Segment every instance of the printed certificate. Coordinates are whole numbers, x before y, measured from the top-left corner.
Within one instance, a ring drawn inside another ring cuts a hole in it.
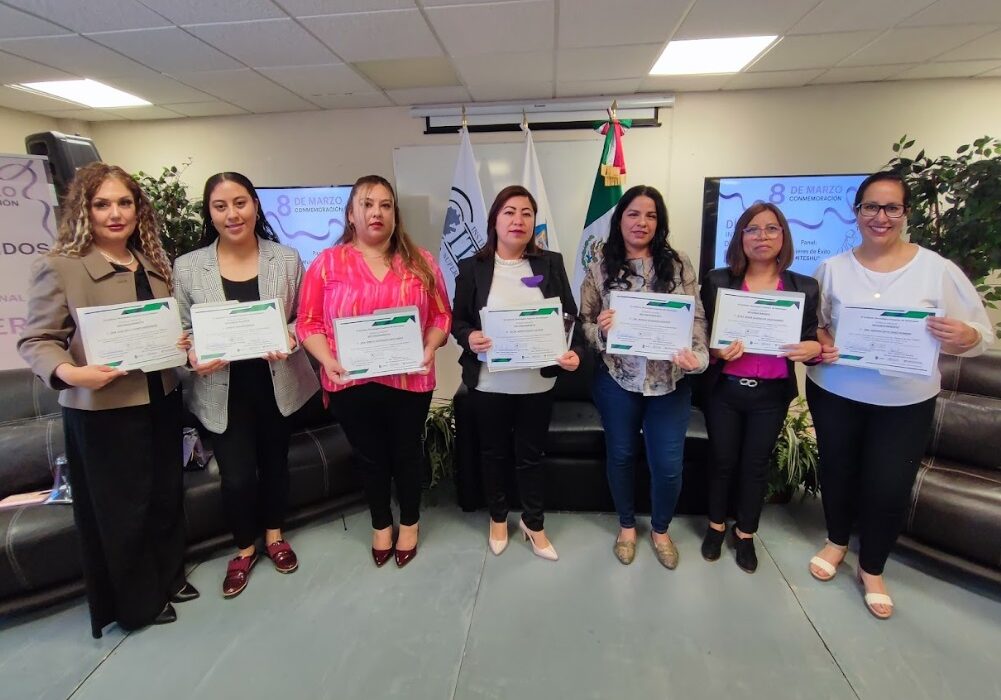
[[[715,303],[714,319],[710,344],[710,348],[724,348],[739,340],[743,341],[746,352],[769,355],[784,355],[783,345],[800,343],[805,299],[805,293],[774,291],[766,292],[751,292],[729,289],[719,289]]]
[[[692,332],[694,320],[695,300],[693,296],[644,292],[631,292],[611,291],[610,296],[610,308],[615,310],[613,322],[607,338],[606,349],[607,354],[637,355],[656,360],[671,360],[676,352],[692,346]]]
[[[414,372],[421,369],[424,353],[423,339],[419,311],[415,306],[381,311],[368,315],[333,319],[338,359],[351,379],[367,378]]]
[[[199,363],[220,359],[229,362],[262,357],[269,352],[290,353],[289,338],[284,308],[281,299],[270,299],[260,301],[193,304],[190,310],[195,353]]]
[[[492,372],[506,370],[539,368],[557,364],[557,359],[567,351],[567,332],[560,298],[551,298],[539,303],[518,305],[501,308],[483,308],[480,312],[482,333],[493,342],[486,354],[487,369]]]
[[[118,369],[150,372],[185,365],[187,354],[176,345],[182,334],[180,318],[176,300],[170,297],[146,301],[95,307],[82,307],[77,310],[77,320],[88,364],[110,366]]]
[[[926,318],[944,316],[943,310],[934,308],[862,306],[858,305],[844,305],[841,309],[835,331],[835,344],[839,350],[838,364],[879,370],[887,374],[899,373],[931,376],[938,359],[940,343],[929,331],[926,324]]]

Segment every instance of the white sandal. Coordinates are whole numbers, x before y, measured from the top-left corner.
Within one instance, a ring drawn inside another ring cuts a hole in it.
[[[810,574],[819,581],[824,582],[830,581],[835,577],[838,565],[832,563],[816,555],[810,559]],[[836,545],[826,538],[825,545],[836,549],[844,553],[848,551],[848,546]],[[827,574],[826,577],[818,575],[812,567],[814,566]]]
[[[861,569],[858,569],[857,580],[863,591],[865,605],[869,612],[875,617],[880,620],[885,620],[890,618],[893,613],[893,602],[890,596],[884,593],[866,592]],[[873,606],[882,605],[890,608],[889,612],[882,614],[876,611]]]

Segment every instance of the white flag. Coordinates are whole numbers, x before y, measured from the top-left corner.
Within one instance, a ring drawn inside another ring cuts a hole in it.
[[[458,273],[458,262],[477,253],[486,244],[486,211],[468,131],[464,126],[461,130],[461,142],[445,217],[439,255],[439,264],[448,289],[448,299],[454,299],[455,279]]]
[[[554,226],[548,199],[542,177],[531,132],[526,123],[522,127],[525,133],[525,154],[522,181],[522,185],[532,193],[536,201],[538,208],[535,220],[535,239],[540,248],[560,253],[560,247]]]

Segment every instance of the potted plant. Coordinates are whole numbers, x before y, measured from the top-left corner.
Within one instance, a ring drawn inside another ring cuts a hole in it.
[[[140,171],[134,175],[138,182],[153,204],[162,225],[161,240],[171,262],[181,255],[197,247],[202,235],[201,202],[189,200],[186,188],[180,178],[184,171],[191,163],[190,158],[180,166],[165,166],[157,178]]]
[[[801,397],[797,397],[790,407],[771,456],[767,481],[766,500],[770,502],[788,502],[796,489],[802,486],[806,495],[816,496],[819,491],[818,464],[818,450],[811,415],[805,400]]]
[[[455,432],[454,409],[452,401],[447,399],[434,399],[426,419],[423,437],[423,444],[427,470],[426,482],[429,489],[433,488],[442,481],[451,482],[455,472]]]
[[[891,147],[896,156],[887,163],[888,168],[900,174],[910,190],[911,202],[907,228],[911,240],[938,253],[957,264],[974,284],[989,308],[996,309],[1001,297],[1001,284],[989,279],[990,275],[1001,268],[1001,140],[985,136],[958,147],[955,155],[943,155],[932,159],[922,148],[913,158],[906,154],[916,143],[905,135]],[[1001,327],[995,331],[1001,338]]]

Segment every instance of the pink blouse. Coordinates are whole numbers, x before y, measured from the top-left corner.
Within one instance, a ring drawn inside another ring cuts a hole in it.
[[[783,379],[788,377],[788,367],[786,358],[759,354],[745,353],[736,360],[727,362],[722,370],[723,374],[749,378],[766,379]],[[784,290],[783,282],[780,277],[776,288],[779,292]],[[745,281],[741,286],[742,291],[750,291]]]
[[[447,335],[451,325],[451,310],[443,277],[435,260],[426,250],[419,250],[434,274],[435,285],[434,295],[429,294],[418,277],[405,269],[398,255],[394,257],[391,268],[380,282],[372,273],[360,252],[354,246],[341,244],[328,248],[318,255],[305,274],[301,286],[296,332],[300,342],[315,334],[325,334],[332,355],[338,357],[332,319],[373,313],[378,310],[406,306],[415,306],[419,309],[424,337],[430,328],[437,328]],[[321,371],[321,384],[329,393],[368,382],[375,382],[406,391],[423,392],[434,390],[436,383],[434,367],[427,375],[403,374],[356,380],[343,384],[335,384]]]

